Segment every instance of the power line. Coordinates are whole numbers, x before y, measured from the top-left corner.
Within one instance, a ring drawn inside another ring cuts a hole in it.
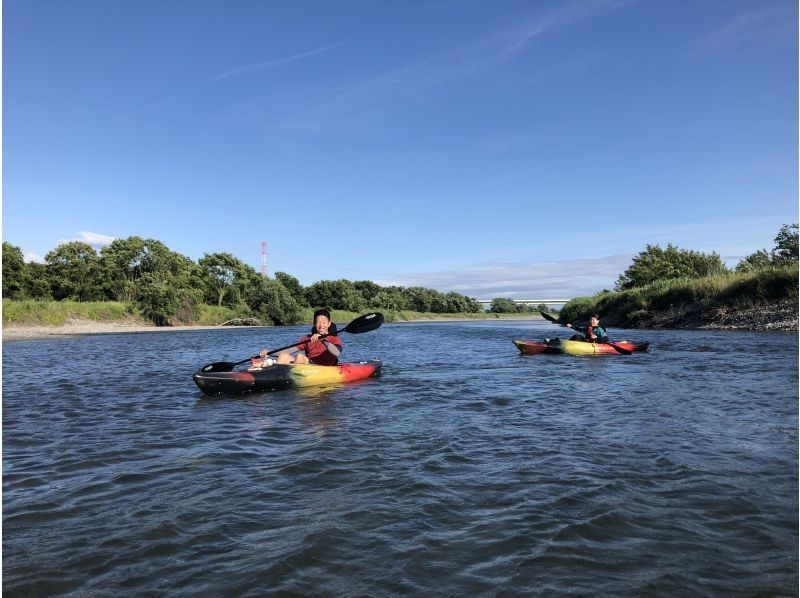
[[[399,273],[387,272],[378,272],[359,269],[349,267],[338,264],[330,264],[286,254],[273,250],[273,254],[283,256],[291,260],[298,260],[324,267],[328,269],[334,269],[365,273],[379,277],[385,277],[389,276],[400,277],[405,275]]]

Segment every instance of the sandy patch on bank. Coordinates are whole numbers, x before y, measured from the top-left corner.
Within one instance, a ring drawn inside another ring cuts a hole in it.
[[[212,326],[185,326],[161,327],[133,322],[98,322],[82,320],[74,320],[60,326],[21,326],[9,325],[4,327],[2,333],[2,341],[27,340],[93,334],[116,333],[151,332],[185,331],[194,330],[228,329],[232,327]]]

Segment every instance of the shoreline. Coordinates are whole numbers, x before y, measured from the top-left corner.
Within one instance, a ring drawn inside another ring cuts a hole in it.
[[[73,320],[63,325],[55,326],[33,325],[16,325],[4,326],[2,330],[2,342],[67,338],[98,334],[110,334],[195,331],[200,330],[219,330],[261,328],[275,328],[280,326],[268,325],[256,326],[189,325],[171,326],[158,326],[143,323],[120,321],[110,321],[102,322],[83,320]],[[652,320],[634,328],[612,326],[615,328],[635,330],[641,328],[664,329],[676,329],[762,331],[798,331],[797,316],[787,318],[785,312],[776,319],[774,314],[765,314],[762,308],[751,310],[755,312],[740,318],[718,317],[712,322],[684,317],[688,314],[672,314],[673,318],[663,318],[659,321]],[[499,321],[511,321],[544,320],[540,315],[481,318],[425,318],[387,322],[393,324]],[[686,320],[683,326],[677,321],[682,315]],[[757,322],[756,313],[765,319]]]
[[[60,326],[31,325],[14,325],[4,326],[2,330],[2,341],[40,340],[44,339],[65,338],[97,334],[109,334],[211,330],[252,329],[257,328],[276,328],[281,326],[270,325],[256,326],[189,325],[169,326],[159,326],[148,324],[119,321],[110,321],[102,322],[83,320],[74,320]],[[468,318],[446,318],[406,320],[386,323],[398,324],[428,322],[432,323],[507,320],[543,320],[537,313],[528,317],[512,317],[506,318],[498,317],[474,319]]]

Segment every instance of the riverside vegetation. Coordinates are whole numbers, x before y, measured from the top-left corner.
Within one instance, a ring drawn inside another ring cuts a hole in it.
[[[768,330],[773,329],[794,330],[798,329],[798,224],[783,225],[775,239],[775,246],[771,252],[760,250],[743,259],[733,271],[726,268],[719,255],[682,250],[669,245],[666,250],[657,246],[649,246],[634,259],[632,266],[619,277],[614,291],[604,290],[591,297],[578,297],[567,303],[559,314],[559,320],[564,323],[587,318],[590,313],[600,313],[605,325],[644,328],[664,327],[677,328],[733,328]]]
[[[23,326],[60,326],[74,319],[101,322],[119,321],[137,324],[149,322],[158,326],[185,325],[214,325],[229,322],[271,325],[294,324],[310,320],[313,306],[327,306],[340,321],[367,310],[381,310],[389,321],[420,319],[497,317],[498,313],[519,312],[518,306],[500,301],[487,314],[476,300],[457,293],[443,293],[423,287],[381,286],[371,281],[323,280],[304,288],[291,274],[277,272],[273,278],[262,277],[253,268],[227,253],[206,254],[196,262],[171,250],[160,241],[135,237],[115,240],[98,252],[84,242],[65,242],[46,255],[43,263],[25,262],[20,248],[3,241],[3,324]],[[532,308],[522,308],[530,315]]]
[[[371,281],[323,280],[304,288],[294,276],[278,271],[273,279],[262,277],[251,267],[227,253],[205,254],[197,263],[169,249],[159,241],[134,237],[116,240],[99,252],[83,242],[64,243],[46,255],[44,264],[24,262],[21,248],[3,242],[3,325],[58,326],[71,320],[149,322],[158,325],[214,325],[230,322],[257,324],[294,324],[310,320],[314,306],[329,306],[335,320],[346,321],[367,310],[381,310],[388,321],[455,318],[529,317],[533,311],[548,310],[543,304],[534,308],[515,304],[511,299],[495,298],[487,314],[476,300],[452,292],[447,294],[421,287],[383,287]],[[619,278],[614,291],[604,290],[591,297],[577,297],[566,304],[558,316],[562,323],[585,319],[592,313],[599,312],[607,325],[626,327],[797,329],[798,293],[798,224],[782,226],[771,251],[759,250],[729,270],[718,255],[648,245]]]

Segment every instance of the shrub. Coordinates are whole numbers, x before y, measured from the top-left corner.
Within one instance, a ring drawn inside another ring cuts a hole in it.
[[[718,253],[704,254],[700,252],[680,249],[670,244],[664,250],[658,245],[647,245],[646,249],[634,258],[633,263],[619,278],[615,290],[624,290],[643,286],[661,280],[679,278],[696,278],[728,272]]]

